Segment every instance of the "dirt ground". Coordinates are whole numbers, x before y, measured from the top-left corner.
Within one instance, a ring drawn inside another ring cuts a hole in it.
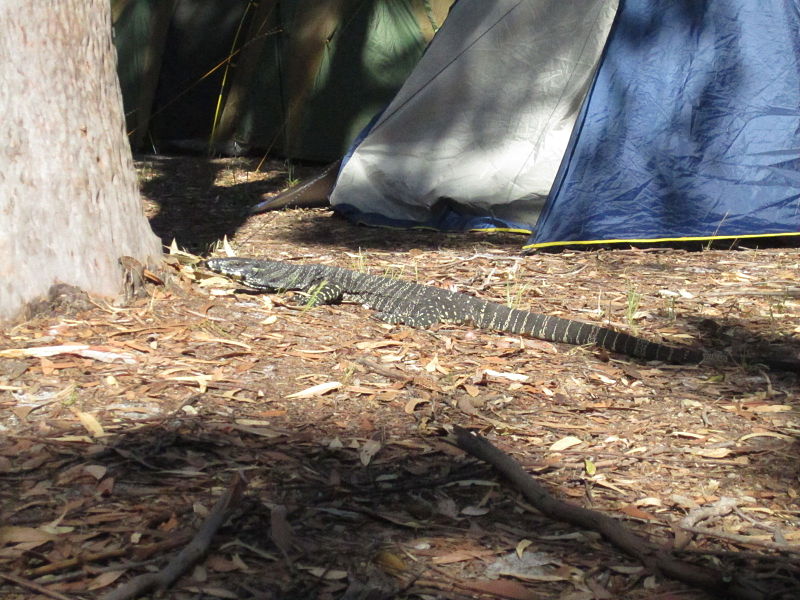
[[[556,497],[604,513],[682,560],[747,579],[771,598],[800,598],[800,409],[798,372],[765,368],[759,356],[800,360],[800,250],[790,247],[759,249],[624,249],[520,255],[524,237],[508,235],[449,235],[358,228],[322,209],[291,210],[248,217],[246,207],[316,169],[266,162],[257,173],[255,159],[143,158],[137,162],[152,227],[163,241],[194,255],[224,254],[223,237],[238,255],[325,263],[440,286],[521,308],[598,323],[662,341],[737,352],[739,365],[653,365],[602,351],[453,326],[422,330],[383,324],[358,305],[300,308],[286,296],[253,294],[202,270],[189,254],[173,254],[165,271],[147,284],[147,294],[124,307],[65,294],[37,317],[0,333],[0,598],[98,598],[175,558],[226,497],[228,510],[204,557],[165,593],[168,598],[315,599],[706,599],[713,595],[651,572],[596,533],[543,516],[489,465],[471,458],[446,440],[453,424],[477,431],[514,458]]]

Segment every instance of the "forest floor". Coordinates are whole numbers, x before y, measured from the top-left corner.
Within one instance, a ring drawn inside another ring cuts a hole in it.
[[[452,599],[481,598],[585,600],[618,598],[705,600],[713,595],[651,572],[595,532],[545,517],[492,469],[446,441],[453,424],[477,431],[514,458],[555,497],[606,514],[679,559],[749,580],[777,598],[800,598],[800,383],[798,373],[767,369],[757,362],[764,351],[800,358],[800,249],[602,249],[521,256],[524,237],[509,235],[449,235],[356,228],[327,210],[289,210],[248,217],[246,208],[286,185],[287,170],[275,161],[256,173],[256,160],[144,157],[137,162],[151,224],[164,241],[182,249],[140,298],[125,306],[65,299],[52,309],[0,334],[0,598],[98,598],[176,557],[212,513],[217,500],[236,488],[205,556],[178,579],[166,597],[254,599]],[[678,366],[644,362],[601,351],[455,326],[421,330],[376,322],[368,310],[354,304],[298,309],[286,296],[253,294],[204,271],[190,255],[224,254],[223,238],[237,255],[324,263],[436,285],[525,309],[602,324],[668,343],[747,350],[743,364]],[[298,166],[291,177],[305,177],[316,169]]]

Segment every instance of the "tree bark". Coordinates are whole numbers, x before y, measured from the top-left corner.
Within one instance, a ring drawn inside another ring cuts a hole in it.
[[[4,0],[0,5],[0,111],[3,134],[0,146],[0,321],[17,318],[26,303],[43,295],[55,282],[75,285],[94,295],[113,297],[122,291],[123,273],[118,260],[126,255],[148,264],[161,255],[161,247],[143,214],[130,148],[125,134],[121,92],[116,72],[116,55],[112,42],[109,0]]]

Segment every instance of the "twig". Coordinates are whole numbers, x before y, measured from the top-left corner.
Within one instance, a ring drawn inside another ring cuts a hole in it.
[[[12,574],[0,572],[0,577],[6,580],[25,588],[29,589],[56,600],[72,600],[71,598],[60,593],[49,590],[45,587],[39,584],[24,578]]]
[[[230,510],[240,499],[246,485],[246,481],[241,474],[237,473],[227,490],[214,506],[203,524],[189,544],[182,549],[161,571],[138,576],[104,596],[104,600],[126,600],[137,597],[153,589],[166,590],[182,574],[188,570],[196,561],[206,553],[216,532],[227,518]]]
[[[412,383],[419,386],[434,392],[441,392],[441,388],[436,383],[429,379],[418,375],[408,375],[399,370],[388,368],[365,358],[361,357],[354,360],[355,362],[376,373],[390,379],[404,383]]]
[[[64,581],[68,581],[86,577],[87,573],[93,576],[109,572],[125,571],[132,568],[148,566],[154,563],[158,559],[149,559],[151,560],[137,562],[113,563],[104,567],[94,567],[90,569],[84,569],[71,571],[57,575],[49,576],[45,582],[50,585]]]
[[[736,507],[738,503],[734,498],[726,497],[722,497],[710,506],[702,507],[697,507],[691,510],[684,518],[679,521],[680,526],[686,528],[693,527],[698,523],[713,517],[725,516],[733,511]]]
[[[527,500],[538,510],[547,517],[596,531],[616,547],[639,560],[648,570],[705,590],[728,599],[757,600],[766,598],[766,591],[736,574],[728,576],[716,570],[703,568],[677,559],[661,551],[647,540],[634,533],[613,517],[557,499],[527,473],[517,461],[494,446],[486,439],[456,425],[454,429],[455,442],[462,450],[490,464],[520,490]]]
[[[724,516],[732,512],[737,507],[737,500],[727,497],[723,497],[710,506],[700,507],[695,507],[683,518],[672,526],[675,534],[674,548],[678,550],[683,550],[693,538],[687,533],[700,522],[710,518]]]
[[[54,573],[81,565],[86,563],[97,562],[108,559],[121,557],[129,552],[124,549],[116,549],[104,552],[82,555],[72,558],[44,565],[27,571],[26,574],[30,576],[37,577]]]
[[[780,568],[795,573],[800,574],[800,565],[795,564],[787,557],[775,554],[767,554],[762,552],[750,551],[741,551],[719,550],[711,548],[689,548],[680,550],[676,553],[695,556],[715,556],[721,558],[741,561],[748,560],[765,563],[769,563],[772,568]]]
[[[695,534],[703,535],[746,545],[760,547],[781,552],[786,552],[800,554],[800,546],[766,540],[755,539],[751,536],[736,534],[722,532],[707,528],[695,527],[681,527],[684,531]]]
[[[780,535],[780,531],[767,526],[754,519],[740,510],[735,499],[723,497],[711,506],[693,509],[689,514],[678,522],[675,527],[676,537],[676,547],[681,550],[687,545],[690,538],[687,533],[709,536],[734,542],[764,548],[781,552],[800,553],[800,546],[788,544],[784,541],[772,541],[755,539],[751,536],[721,532],[708,528],[696,527],[699,522],[715,516],[724,516],[730,513],[734,512],[757,527],[769,531],[774,535]]]
[[[765,291],[746,289],[740,289],[706,293],[706,296],[766,296],[789,297],[800,297],[800,288],[787,288],[783,290]]]
[[[47,575],[86,564],[99,562],[115,558],[120,558],[130,553],[129,549],[113,549],[106,552],[81,554],[75,557],[61,561],[51,563],[26,571],[27,576],[38,578]],[[133,553],[136,559],[143,560],[156,553],[171,549],[186,543],[191,539],[189,535],[179,534],[162,541],[146,545],[137,546]]]
[[[368,359],[361,357],[355,359],[355,362],[387,378],[405,383],[410,382],[413,378],[397,370],[385,367]]]
[[[487,590],[486,581],[474,580],[466,580],[453,575],[442,569],[434,565],[428,565],[427,569],[439,575],[444,581],[437,583],[436,580],[419,578],[415,583],[419,586],[428,585],[446,591],[457,591],[457,588],[482,595],[487,594],[491,594],[493,598],[508,600],[514,600],[520,597],[516,594],[506,594],[494,584],[489,587],[492,588]],[[449,582],[449,585],[445,581]]]

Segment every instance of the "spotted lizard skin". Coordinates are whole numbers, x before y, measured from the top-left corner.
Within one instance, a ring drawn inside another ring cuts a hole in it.
[[[468,324],[478,328],[527,336],[539,339],[576,345],[592,345],[640,359],[662,361],[679,364],[701,362],[705,356],[701,350],[664,345],[593,324],[516,309],[469,295],[404,280],[366,274],[342,268],[317,264],[303,264],[247,258],[214,258],[205,262],[210,270],[240,281],[248,287],[267,292],[298,290],[309,294],[308,306],[352,301],[377,312],[376,317],[386,322],[425,328],[437,323]]]

